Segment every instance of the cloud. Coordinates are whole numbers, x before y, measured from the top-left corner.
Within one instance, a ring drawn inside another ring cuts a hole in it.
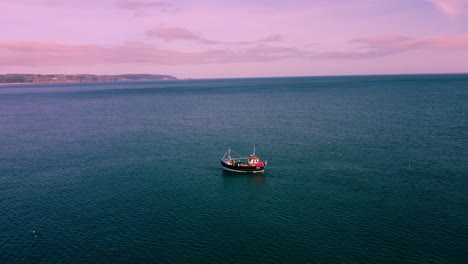
[[[167,42],[180,40],[187,41],[195,42],[201,44],[212,44],[235,45],[240,45],[259,44],[273,42],[278,42],[282,40],[281,35],[272,35],[262,39],[255,41],[250,41],[228,42],[218,41],[207,39],[185,28],[175,27],[156,27],[146,31],[145,34],[148,38],[153,38],[162,40]]]
[[[440,50],[443,49],[447,50],[458,49],[468,49],[468,34],[463,34],[461,35],[451,35],[422,38],[419,39],[400,36],[380,36],[368,38],[361,38],[352,40],[352,42],[357,43],[364,45],[364,48],[367,48],[375,50],[386,50],[401,51],[419,49],[436,49]]]
[[[136,16],[145,16],[149,14],[145,11],[149,9],[158,9],[162,11],[165,11],[173,5],[167,2],[155,1],[151,1],[129,0],[122,0],[115,3],[115,6],[122,9],[127,10],[134,12],[135,17]]]
[[[157,38],[166,41],[184,40],[188,41],[192,41],[205,44],[216,44],[221,42],[209,40],[198,35],[185,28],[171,27],[173,28],[167,27],[156,27],[158,28],[153,28],[145,32],[145,35],[150,38]]]
[[[449,16],[454,17],[464,14],[468,14],[468,0],[425,0],[431,3],[442,12]]]
[[[129,0],[123,0],[115,3],[116,6],[123,9],[136,10],[140,9],[153,8],[161,8],[168,7],[172,4],[166,3],[168,2],[151,1],[147,1]]]
[[[77,45],[47,42],[25,41],[0,41],[0,66],[8,67],[15,66],[63,66],[105,64],[132,63],[173,65],[192,64],[230,63],[241,62],[261,62],[277,60],[299,56],[302,51],[289,47],[273,47],[263,44],[252,47],[236,49],[213,49],[202,51],[182,51],[162,48],[144,43],[133,43],[116,46],[84,45]]]
[[[361,59],[385,56],[398,53],[415,50],[468,50],[468,34],[461,35],[453,35],[424,38],[420,38],[420,39],[401,36],[380,36],[354,39],[349,42],[352,44],[359,45],[357,50],[346,52],[328,52],[316,53],[311,57],[315,58],[346,59]]]
[[[278,42],[282,40],[282,37],[279,35],[272,35],[270,36],[269,36],[265,38],[258,41],[256,42]]]
[[[186,51],[160,47],[153,44],[143,43],[130,43],[114,46],[92,45],[79,45],[49,42],[25,41],[0,41],[0,67],[22,66],[31,67],[54,66],[74,66],[127,64],[131,63],[142,64],[179,65],[220,64],[250,62],[269,62],[290,59],[360,59],[373,58],[417,50],[427,50],[444,51],[463,50],[468,51],[468,34],[461,35],[439,36],[419,39],[399,36],[382,36],[354,39],[348,43],[356,47],[350,51],[323,52],[303,50],[294,47],[270,45],[266,43],[254,44],[250,46],[227,46],[197,51]]]

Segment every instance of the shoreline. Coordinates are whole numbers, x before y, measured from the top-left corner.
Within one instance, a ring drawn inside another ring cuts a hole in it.
[[[171,81],[180,80],[178,79],[160,79],[158,80],[126,80],[106,81],[88,81],[90,82],[84,81],[86,82],[80,81],[74,82],[70,81],[62,82],[33,82],[13,83],[0,83],[0,87],[2,85],[26,85],[45,84],[58,84],[77,83],[105,83],[124,82],[135,82],[154,81]]]
[[[29,84],[39,84],[62,83],[94,83],[126,81],[147,81],[170,80],[177,80],[178,78],[170,75],[154,74],[129,74],[107,75],[83,74],[14,74],[0,74],[0,84],[6,85]]]
[[[410,74],[380,74],[358,75],[322,75],[300,76],[284,76],[266,77],[262,76],[258,77],[235,77],[213,78],[182,78],[180,79],[175,77],[173,78],[165,78],[149,80],[150,79],[133,80],[129,79],[123,80],[95,81],[62,81],[40,82],[22,82],[6,83],[0,82],[0,86],[11,85],[24,85],[47,84],[55,84],[78,83],[101,83],[124,82],[133,82],[156,81],[164,81],[187,80],[209,80],[232,79],[254,79],[277,78],[316,78],[343,77],[373,77],[380,76],[384,77],[397,76],[429,76],[433,75],[437,76],[446,75],[459,76],[464,75],[468,75],[468,73],[412,73]]]

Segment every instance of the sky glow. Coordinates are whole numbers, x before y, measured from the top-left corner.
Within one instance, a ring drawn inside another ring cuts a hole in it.
[[[468,72],[468,0],[270,0],[252,1],[202,0],[198,1],[180,0],[169,1],[133,0],[103,0],[99,1],[75,0],[5,0],[0,3],[1,14],[0,19],[0,73],[87,73],[96,74],[151,73],[168,74],[183,78],[205,78],[377,74],[422,73],[453,73]]]

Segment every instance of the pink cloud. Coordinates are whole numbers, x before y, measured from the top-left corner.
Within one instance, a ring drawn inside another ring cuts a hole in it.
[[[271,47],[264,45],[259,45],[254,47],[238,49],[214,49],[203,51],[181,51],[161,48],[142,43],[135,43],[111,47],[95,45],[76,45],[46,42],[24,41],[2,41],[0,44],[0,66],[59,66],[105,64],[128,63],[158,64],[169,65],[194,64],[226,63],[247,62],[257,62],[277,60],[286,58],[297,57],[300,51],[293,48],[285,47]]]
[[[360,59],[381,57],[404,52],[418,50],[427,50],[444,51],[461,50],[468,51],[468,34],[462,35],[441,36],[417,39],[399,36],[381,36],[355,39],[350,41],[352,45],[360,45],[352,51],[328,52],[309,51],[287,46],[272,46],[264,43],[251,46],[236,46],[212,49],[208,49],[201,51],[187,51],[165,48],[145,43],[133,43],[115,46],[93,45],[79,45],[48,42],[26,41],[0,41],[0,66],[5,67],[21,66],[28,67],[51,66],[82,66],[99,64],[104,65],[109,64],[113,65],[125,63],[171,65],[225,64],[230,63],[259,62],[269,62],[287,59]]]
[[[352,40],[352,42],[359,43],[363,44],[365,49],[366,48],[377,50],[388,50],[401,51],[415,49],[468,49],[468,34],[461,35],[457,35],[439,36],[419,39],[400,36],[385,36],[366,38],[361,38]]]
[[[467,14],[468,12],[468,0],[426,0],[433,4],[436,7],[441,11],[449,16],[454,17],[455,17],[462,14]]]
[[[332,52],[316,53],[311,57],[318,58],[349,59],[369,58],[378,57],[414,50],[468,50],[468,34],[461,35],[455,35],[431,37],[418,39],[400,36],[380,36],[354,39],[349,42],[351,43],[360,45],[357,51],[341,52]]]
[[[417,40],[412,43],[412,48],[440,49],[452,50],[456,49],[463,50],[468,50],[468,33],[463,35],[441,36],[428,38]]]

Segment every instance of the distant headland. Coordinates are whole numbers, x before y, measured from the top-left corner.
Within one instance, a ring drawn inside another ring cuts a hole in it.
[[[12,84],[35,83],[65,83],[88,82],[103,82],[126,81],[143,81],[166,80],[177,80],[178,78],[170,75],[148,74],[132,74],[110,75],[103,75],[81,74],[45,74],[47,75],[39,74],[5,74],[0,76],[0,84]]]

